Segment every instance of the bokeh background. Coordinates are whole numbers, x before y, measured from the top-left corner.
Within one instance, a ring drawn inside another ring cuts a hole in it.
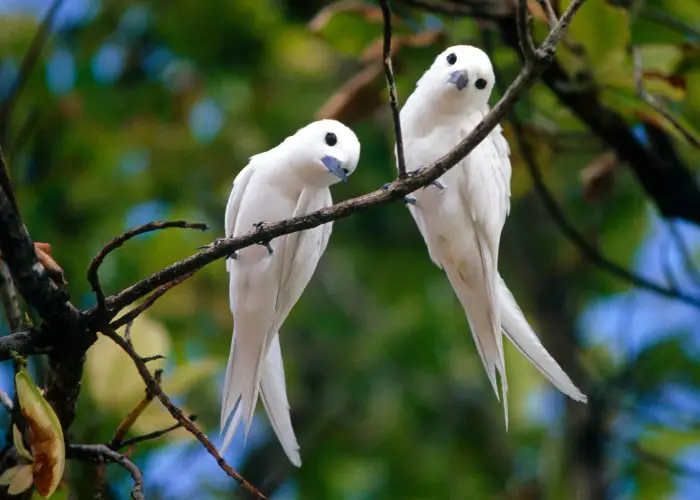
[[[663,220],[627,166],[540,82],[521,99],[505,131],[513,150],[512,210],[503,237],[500,270],[544,344],[590,398],[588,406],[565,400],[509,343],[506,347],[510,392],[510,429],[504,430],[503,412],[488,383],[462,311],[444,275],[431,262],[407,209],[400,203],[376,208],[337,222],[329,247],[312,281],[282,329],[281,338],[294,425],[301,445],[303,467],[289,465],[261,410],[245,445],[241,429],[225,458],[273,499],[700,499],[700,308],[676,298],[662,296],[613,276],[583,256],[544,209],[524,161],[529,155],[568,219],[603,256],[679,294],[700,299],[700,275],[696,269],[700,232],[691,222]],[[270,148],[318,116],[338,116],[355,130],[363,144],[360,164],[350,183],[332,188],[335,201],[372,191],[394,177],[393,136],[381,65],[381,14],[373,3],[276,0],[64,0],[36,66],[14,100],[9,124],[0,133],[22,214],[34,240],[51,243],[55,260],[64,268],[73,302],[86,309],[95,303],[85,276],[89,261],[109,239],[129,228],[158,218],[209,222],[209,233],[174,229],[138,237],[110,256],[100,271],[104,287],[112,293],[186,256],[223,233],[223,215],[231,183],[251,155]],[[636,93],[629,44],[640,47],[646,84],[697,137],[700,126],[700,4],[697,0],[587,1],[556,57],[577,86],[593,87],[605,107],[621,115],[640,143],[647,144],[649,122],[671,140],[671,153],[696,176],[700,155]],[[217,444],[221,388],[232,331],[224,262],[216,262],[168,293],[134,324],[132,335],[141,355],[164,353],[164,388]],[[453,43],[470,43],[489,49],[501,86],[510,83],[521,64],[495,22],[426,13],[395,0],[396,70],[401,103],[434,56]],[[177,431],[131,450],[130,457],[142,468],[148,499],[247,498],[188,433]],[[89,351],[77,418],[70,431],[74,442],[108,442],[120,421],[143,395],[143,385],[129,357],[102,337]],[[0,101],[9,95],[23,58],[50,4],[45,0],[0,0]],[[96,468],[70,461],[64,486],[53,498],[91,498]],[[171,425],[170,415],[155,402],[131,431],[135,435]],[[107,498],[128,498],[131,481],[122,468],[109,466]],[[460,2],[489,12],[512,8],[507,1]],[[0,387],[12,394],[11,365],[0,365]],[[547,28],[534,1],[535,32],[540,39]],[[40,356],[31,362],[37,380],[46,369]]]

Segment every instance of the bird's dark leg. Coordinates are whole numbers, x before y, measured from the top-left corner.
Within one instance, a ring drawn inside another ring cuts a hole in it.
[[[196,249],[210,249],[215,247],[225,242],[228,239],[225,237],[218,237],[213,242],[209,244],[196,247]],[[237,253],[238,252],[234,251],[226,257],[227,259],[232,258],[230,259],[236,260],[237,258]]]
[[[266,247],[267,251],[268,251],[268,255],[272,255],[274,252],[273,248],[271,245],[270,240],[269,240],[257,243],[258,244]],[[260,222],[253,224],[253,225],[256,230],[261,230],[263,225],[264,225],[264,222]]]
[[[425,189],[429,186],[434,186],[440,190],[443,190],[446,186],[438,179],[435,180],[423,188],[424,189]],[[412,171],[407,173],[407,177],[411,177],[419,174],[428,167],[426,166],[421,166],[416,169]]]

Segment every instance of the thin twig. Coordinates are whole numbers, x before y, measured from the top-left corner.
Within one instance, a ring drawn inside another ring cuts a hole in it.
[[[99,464],[103,461],[118,464],[130,474],[134,483],[131,492],[132,499],[137,500],[146,500],[143,491],[143,477],[141,472],[135,464],[125,456],[111,449],[107,446],[102,444],[96,445],[74,444],[69,444],[66,451],[68,458],[88,461]]]
[[[675,30],[684,32],[685,34],[697,39],[700,38],[700,29],[698,29],[694,26],[676,17],[671,16],[660,10],[648,7],[649,6],[644,5],[639,14],[640,18],[645,18],[654,21],[667,27]]]
[[[112,449],[117,449],[121,447],[125,436],[146,408],[148,407],[155,397],[155,393],[150,389],[146,388],[144,396],[129,413],[117,428],[112,439],[108,445]],[[160,383],[162,375],[162,369],[160,369],[155,371],[154,377],[156,382]]]
[[[406,167],[401,126],[399,107],[392,62],[391,53],[392,28],[391,19],[392,13],[387,0],[380,0],[380,4],[382,12],[384,24],[383,33],[383,62],[386,80],[389,93],[389,98],[395,137],[397,162],[398,168],[398,177],[403,179],[406,175]]]
[[[517,8],[517,25],[520,48],[526,62],[536,60],[537,56],[535,47],[530,30],[530,16],[526,1],[519,0]]]
[[[313,228],[392,201],[403,200],[404,196],[432,183],[469,154],[493,129],[503,119],[522,93],[531,86],[553,60],[555,45],[560,42],[569,23],[585,0],[572,0],[556,26],[546,38],[534,55],[535,60],[529,60],[499,101],[467,137],[451,151],[417,174],[393,181],[382,189],[307,214],[277,222],[261,224],[256,229],[235,238],[223,238],[204,250],[166,268],[106,299],[105,303],[110,311],[116,312],[153,291],[157,288],[187,273],[195,272],[211,262],[230,255],[242,248],[287,234]],[[85,314],[94,321],[98,315],[98,310],[94,308]]]
[[[641,50],[637,47],[633,45],[632,50],[634,65],[634,77],[638,95],[643,100],[666,119],[684,138],[687,142],[697,149],[700,149],[700,140],[697,138],[687,129],[674,116],[657,98],[648,93],[644,86],[642,66],[642,57]]]
[[[680,252],[683,259],[684,267],[691,280],[696,287],[700,289],[700,272],[697,267],[682,235],[673,221],[667,221],[667,226]]]
[[[558,21],[558,19],[550,0],[538,0],[539,4],[544,10],[547,17],[550,29],[554,27]]]
[[[102,330],[103,334],[110,338],[122,348],[132,359],[144,382],[149,389],[154,392],[163,405],[177,421],[195,437],[216,460],[221,469],[228,475],[236,481],[245,489],[256,496],[259,499],[266,500],[266,497],[256,488],[231,467],[221,456],[213,444],[194,424],[191,420],[187,418],[177,406],[170,400],[149,370],[145,363],[135,349],[112,329],[107,325]]]
[[[124,325],[131,323],[146,310],[150,308],[156,301],[172,288],[180,284],[195,273],[191,272],[183,275],[160,287],[142,303],[111,323],[111,328],[117,329]]]
[[[161,437],[173,431],[183,427],[182,423],[178,422],[178,423],[164,429],[159,430],[139,436],[121,441],[118,446],[119,448],[123,448],[147,441],[156,439]],[[195,422],[198,416],[194,415],[191,415],[187,417],[190,421]]]
[[[47,12],[42,22],[34,36],[26,53],[20,64],[18,73],[11,86],[5,98],[0,105],[0,144],[4,144],[7,137],[7,133],[13,106],[16,101],[19,97],[29,76],[35,67],[40,55],[42,49],[47,39],[54,20],[63,0],[54,0]]]
[[[99,282],[98,271],[100,266],[108,254],[120,247],[129,240],[139,235],[149,232],[170,228],[185,228],[201,230],[207,230],[208,226],[203,223],[191,223],[184,221],[157,221],[148,223],[132,229],[116,237],[106,244],[96,257],[92,260],[87,273],[87,278],[96,296],[98,310],[106,311],[105,298],[104,292]]]

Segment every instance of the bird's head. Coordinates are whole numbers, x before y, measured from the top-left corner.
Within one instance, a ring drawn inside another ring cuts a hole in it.
[[[467,45],[458,45],[449,48],[441,53],[417,83],[416,91],[425,99],[430,100],[432,104],[462,113],[467,109],[480,110],[486,109],[495,82],[495,78],[491,61],[485,52],[475,47]]]
[[[352,174],[356,168],[360,154],[360,144],[358,138],[352,130],[340,122],[333,120],[319,120],[308,125],[297,131],[295,135],[290,138],[298,152],[303,168],[302,174],[306,182],[316,185],[329,186],[340,181],[347,182],[348,176]]]

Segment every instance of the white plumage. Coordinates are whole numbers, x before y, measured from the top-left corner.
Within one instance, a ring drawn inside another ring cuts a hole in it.
[[[491,384],[498,398],[496,372],[500,374],[506,423],[508,427],[507,384],[501,330],[532,363],[560,390],[577,401],[586,402],[587,398],[572,382],[538,340],[498,272],[498,255],[501,233],[510,208],[510,183],[511,177],[510,150],[499,125],[461,162],[442,176],[435,185],[417,191],[407,198],[408,207],[425,241],[431,260],[445,272],[465,311],[479,353]],[[446,49],[420,79],[400,114],[408,173],[414,171],[433,162],[451,150],[470,133],[489,111],[488,102],[495,80],[492,65],[487,55],[478,48],[462,45]]]
[[[242,249],[225,263],[230,276],[229,296],[234,322],[233,340],[226,373],[221,412],[221,429],[224,434],[221,453],[228,447],[241,420],[245,420],[245,432],[247,436],[260,392],[271,424],[286,454],[294,465],[301,466],[299,448],[291,423],[278,330],[307,285],[328,242],[332,228],[332,222],[318,227],[274,239],[268,246],[256,245]],[[346,178],[356,168],[360,152],[359,140],[351,130],[337,121],[321,120],[306,126],[271,150],[251,157],[249,163],[235,178],[225,215],[226,237],[235,237],[252,230],[258,222],[273,222],[308,213],[332,204],[329,186]]]

